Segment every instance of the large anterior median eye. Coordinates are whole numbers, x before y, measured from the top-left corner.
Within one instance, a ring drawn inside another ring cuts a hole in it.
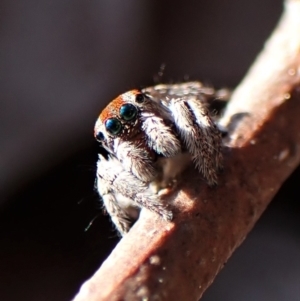
[[[116,118],[110,118],[106,120],[105,125],[107,131],[112,134],[115,135],[119,134],[122,129],[122,125],[120,121]]]
[[[119,111],[119,113],[122,119],[127,120],[125,121],[130,121],[134,119],[137,115],[137,108],[133,105],[129,103],[122,105]]]

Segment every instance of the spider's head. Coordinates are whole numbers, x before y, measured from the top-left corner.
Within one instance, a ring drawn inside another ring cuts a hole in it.
[[[112,101],[104,108],[95,124],[94,133],[95,138],[104,145],[109,146],[113,140],[117,137],[119,137],[123,140],[130,140],[137,134],[141,131],[141,123],[140,116],[144,105],[148,100],[148,96],[144,93],[138,90],[132,90],[120,95]]]

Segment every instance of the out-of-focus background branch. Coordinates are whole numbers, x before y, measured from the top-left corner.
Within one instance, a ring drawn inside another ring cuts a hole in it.
[[[204,80],[217,86],[235,86],[242,77],[276,23],[282,10],[282,1],[233,1],[229,2],[159,1],[54,1],[7,1],[0,1],[1,36],[1,97],[0,200],[1,204],[0,221],[0,300],[69,300],[75,293],[82,282],[93,274],[118,240],[106,217],[100,217],[86,234],[83,230],[96,213],[94,209],[95,199],[92,195],[96,148],[93,142],[92,129],[97,114],[112,97],[132,87],[153,85],[152,79],[164,62],[167,66],[163,80],[179,81],[188,75],[190,79]],[[285,185],[246,242],[238,251],[202,300],[298,300],[300,264],[299,259],[299,199],[298,184],[300,174],[298,170]],[[82,205],[76,203],[84,197]]]

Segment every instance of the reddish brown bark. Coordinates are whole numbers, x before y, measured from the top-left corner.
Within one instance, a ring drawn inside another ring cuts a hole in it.
[[[211,189],[206,186],[197,172],[192,167],[185,172],[180,188],[170,199],[175,217],[173,222],[166,222],[150,212],[143,210],[140,218],[127,236],[123,238],[109,257],[91,279],[84,284],[75,299],[76,301],[125,300],[198,300],[236,248],[240,245],[282,184],[300,162],[300,7],[300,0],[286,2],[285,10],[280,22],[266,46],[242,83],[236,90],[222,120],[222,125],[228,125],[231,119],[236,121],[231,123],[230,141],[226,141],[224,172],[220,175],[218,187]]]

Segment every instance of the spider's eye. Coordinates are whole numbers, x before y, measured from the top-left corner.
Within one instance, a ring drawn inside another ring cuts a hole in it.
[[[122,119],[127,120],[125,121],[130,121],[134,119],[137,115],[137,108],[133,105],[129,103],[122,105],[119,112]]]
[[[122,129],[122,125],[120,121],[116,118],[110,118],[106,120],[105,125],[107,131],[112,134],[115,135],[119,134]]]
[[[137,103],[143,103],[145,99],[145,95],[142,93],[136,95],[136,99],[135,99]]]
[[[96,140],[100,142],[104,140],[105,137],[104,136],[102,132],[101,131],[99,132],[95,135]]]

